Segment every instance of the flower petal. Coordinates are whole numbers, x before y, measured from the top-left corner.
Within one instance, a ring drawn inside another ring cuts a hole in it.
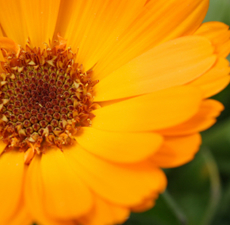
[[[226,25],[226,24],[219,22],[209,22],[202,24],[198,30],[193,34],[205,37],[209,39],[215,47],[216,48],[215,51],[218,55],[219,56],[224,58],[227,57],[230,51],[230,35],[229,26]]]
[[[199,90],[192,88],[188,87],[177,87],[163,90],[149,94],[137,97],[123,101],[103,107],[93,112],[95,116],[92,122],[92,127],[103,130],[116,131],[146,131],[151,130],[162,129],[168,127],[173,126],[186,120],[193,116],[197,111],[201,100],[201,96]]]
[[[1,7],[1,13],[0,18],[1,24],[7,36],[13,39],[14,41],[23,46],[25,45],[27,39],[30,38],[33,45],[37,47],[42,47],[44,42],[49,43],[49,40],[53,38],[57,18],[59,9],[60,0],[32,0],[34,1],[26,0],[12,0],[6,1],[2,0],[0,1]]]
[[[162,137],[156,133],[122,133],[103,131],[92,128],[83,127],[81,135],[76,136],[77,142],[84,148],[88,151],[96,155],[109,160],[116,162],[121,162],[125,163],[134,162],[140,161],[146,158],[159,148],[163,141]]]
[[[24,205],[20,205],[17,211],[17,213],[12,216],[9,221],[8,221],[4,223],[0,223],[2,224],[13,225],[29,225],[33,224],[34,221],[30,214],[29,215],[28,210]]]
[[[222,104],[219,102],[215,100],[209,99],[203,101],[197,114],[195,115],[187,121],[179,125],[166,129],[158,131],[159,132],[164,135],[176,136],[179,135],[186,135],[191,134],[205,130],[211,126],[216,122],[216,118],[224,108]]]
[[[215,63],[216,58],[213,54],[213,48],[208,39],[200,37],[183,37],[167,42],[156,47],[138,57],[121,67],[105,78],[100,81],[95,87],[95,101],[104,101],[149,93],[170,87],[182,85],[198,77],[207,71]]]
[[[168,168],[173,167],[180,166],[192,160],[193,159],[195,154],[199,149],[201,142],[201,138],[200,134],[195,134],[191,135],[178,137],[166,137],[163,145],[158,152],[151,157],[152,162],[157,165],[164,168]]]
[[[155,193],[152,193],[152,195],[145,199],[139,204],[135,206],[131,207],[131,211],[134,212],[142,212],[147,210],[151,208],[155,205],[155,201],[158,197],[159,195]]]
[[[23,46],[28,37],[28,35],[26,27],[26,22],[23,16],[23,14],[21,6],[21,1],[19,0],[11,0],[7,1],[3,0],[0,0],[1,9],[0,18],[1,24],[4,31],[8,37],[12,39],[17,43]]]
[[[1,141],[0,144],[0,156],[2,154],[5,149],[7,145],[7,144]]]
[[[144,161],[140,163],[130,164],[115,164],[101,159],[89,153],[76,144],[68,149],[65,149],[64,154],[68,162],[72,167],[77,175],[81,177],[96,193],[105,199],[115,204],[120,204],[124,206],[130,206],[138,204],[142,201],[142,199],[148,196],[153,192],[159,193],[164,190],[166,184],[166,180],[165,176],[163,172],[157,168],[151,165],[148,161]]]
[[[115,224],[120,224],[124,222],[128,218],[130,210],[124,207],[112,204],[112,203],[107,202],[98,196],[95,195],[94,200],[94,208],[90,214],[88,214],[86,218],[83,218],[83,222],[82,224],[92,225],[96,225]]]
[[[47,43],[53,38],[55,28],[59,9],[60,1],[61,0],[32,0],[34,1],[28,0],[20,0],[23,14],[23,18],[26,22],[27,32],[28,37],[31,39],[32,45],[38,47],[38,46],[42,46],[44,42]]]
[[[201,86],[206,96],[204,97],[209,97],[214,95],[218,93],[224,89],[224,88],[228,86],[230,80],[230,76],[224,76],[217,79],[212,81],[212,82],[204,84]]]
[[[92,206],[92,197],[90,192],[86,185],[78,178],[70,167],[65,159],[63,153],[59,150],[55,149],[49,149],[46,153],[42,155],[41,164],[42,177],[44,188],[44,204],[48,214],[52,217],[63,219],[77,218],[88,212]]]
[[[97,59],[98,61],[94,69],[96,78],[100,80],[121,66],[150,49],[162,43],[175,38],[191,34],[199,27],[205,16],[208,8],[209,0],[167,0],[169,1],[161,0],[149,2],[144,8],[140,8],[140,13],[125,31],[121,35],[117,36],[117,41],[104,55]]]
[[[45,212],[44,201],[44,193],[42,180],[41,173],[41,164],[40,157],[34,157],[29,166],[26,174],[25,189],[25,200],[27,209],[29,210],[34,219],[34,222],[36,222],[39,224],[60,225],[64,224],[64,223],[68,225],[74,225],[74,223],[70,221],[64,220],[66,221],[51,219],[47,214],[47,212]]]
[[[34,157],[28,168],[26,175],[25,188],[25,200],[27,208],[29,209],[31,214],[36,222],[44,223],[45,224],[47,219],[44,215],[43,206],[44,208],[43,200],[44,196],[43,191],[41,176],[41,170],[39,157]]]
[[[83,64],[87,70],[91,68],[104,53],[116,43],[118,37],[127,27],[145,4],[145,0],[118,0],[114,1],[108,0],[101,0],[97,1],[89,0],[82,0],[74,1],[76,0],[67,1],[63,0],[61,6],[57,24],[58,24],[56,31],[61,33],[68,41],[75,53],[79,48],[77,59],[78,62]]]
[[[0,193],[1,205],[0,203],[1,208],[0,213],[0,224],[7,224],[6,221],[10,220],[13,215],[17,212],[21,199],[22,191],[22,187],[24,178],[24,167],[23,154],[12,150],[13,151],[6,152],[1,155],[0,160],[0,172],[1,170],[0,177],[1,182],[0,189]]]
[[[198,87],[202,90],[204,94],[204,98],[207,98],[216,94],[226,87],[229,83],[230,75],[229,77],[230,70],[229,65],[229,61],[226,59],[222,58],[218,58],[218,60],[212,68],[204,74],[198,78],[188,84],[193,86]]]
[[[20,49],[18,45],[19,44],[17,44],[12,40],[8,38],[4,37],[0,37],[0,48],[5,49],[10,52],[15,54],[18,53],[18,52]],[[0,53],[1,56],[0,61],[4,61],[4,59],[2,55],[2,53]]]

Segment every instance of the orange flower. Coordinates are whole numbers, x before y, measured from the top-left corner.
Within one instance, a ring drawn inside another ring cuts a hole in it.
[[[90,225],[103,225],[121,223],[127,219],[131,211],[141,211],[152,207],[157,196],[166,188],[166,177],[160,168],[179,166],[191,160],[198,149],[201,142],[199,132],[211,126],[223,108],[221,103],[207,98],[221,91],[229,82],[229,67],[226,58],[230,49],[229,33],[227,25],[217,22],[201,24],[208,9],[208,0],[65,0],[1,0],[1,12],[0,17],[2,32],[0,39],[1,55],[0,129],[1,133],[0,155],[0,197],[1,201],[0,224],[15,225],[25,225],[34,222],[45,225],[77,224]]]

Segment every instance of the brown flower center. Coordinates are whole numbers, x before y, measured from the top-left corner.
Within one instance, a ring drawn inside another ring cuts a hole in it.
[[[91,76],[91,71],[84,72],[81,65],[75,63],[76,54],[71,53],[71,48],[67,49],[62,45],[55,45],[52,47],[48,47],[44,50],[37,48],[32,48],[26,45],[26,50],[21,49],[17,56],[2,49],[2,52],[6,62],[1,62],[4,73],[1,74],[0,80],[1,84],[0,93],[0,135],[3,141],[7,143],[9,148],[15,147],[25,151],[31,148],[38,153],[45,151],[46,146],[56,146],[62,149],[62,145],[70,144],[73,137],[81,126],[89,126],[94,115],[91,112],[93,108],[93,86],[99,81],[92,81]]]

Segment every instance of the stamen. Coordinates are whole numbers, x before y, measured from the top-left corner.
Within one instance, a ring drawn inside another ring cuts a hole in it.
[[[91,112],[93,108],[93,86],[99,81],[93,81],[91,77],[92,71],[84,73],[82,65],[78,65],[75,61],[76,55],[72,53],[70,48],[66,49],[63,45],[59,46],[53,43],[53,47],[48,47],[43,51],[39,48],[31,48],[28,43],[26,50],[21,49],[19,55],[17,56],[2,49],[5,58],[5,62],[1,62],[4,72],[0,78],[0,138],[7,143],[10,148],[14,148],[25,152],[25,163],[29,164],[35,154],[40,154],[47,150],[50,146],[56,146],[61,149],[63,145],[71,144],[73,140],[73,135],[76,134],[80,127],[85,126],[90,126],[93,117]]]

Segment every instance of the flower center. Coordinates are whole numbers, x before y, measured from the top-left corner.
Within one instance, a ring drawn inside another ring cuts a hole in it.
[[[94,116],[91,112],[93,108],[93,86],[99,81],[92,81],[91,76],[92,71],[83,72],[82,66],[74,62],[77,54],[73,54],[70,48],[66,49],[64,45],[53,44],[53,47],[48,47],[44,50],[27,46],[25,50],[21,49],[17,55],[10,53],[3,49],[1,49],[6,62],[1,62],[4,72],[0,76],[1,87],[0,90],[0,135],[2,140],[8,144],[8,148],[14,147],[25,151],[29,148],[32,148],[39,154],[46,150],[46,146],[56,146],[61,149],[63,145],[70,144],[78,129],[83,126],[90,126],[91,120]]]

